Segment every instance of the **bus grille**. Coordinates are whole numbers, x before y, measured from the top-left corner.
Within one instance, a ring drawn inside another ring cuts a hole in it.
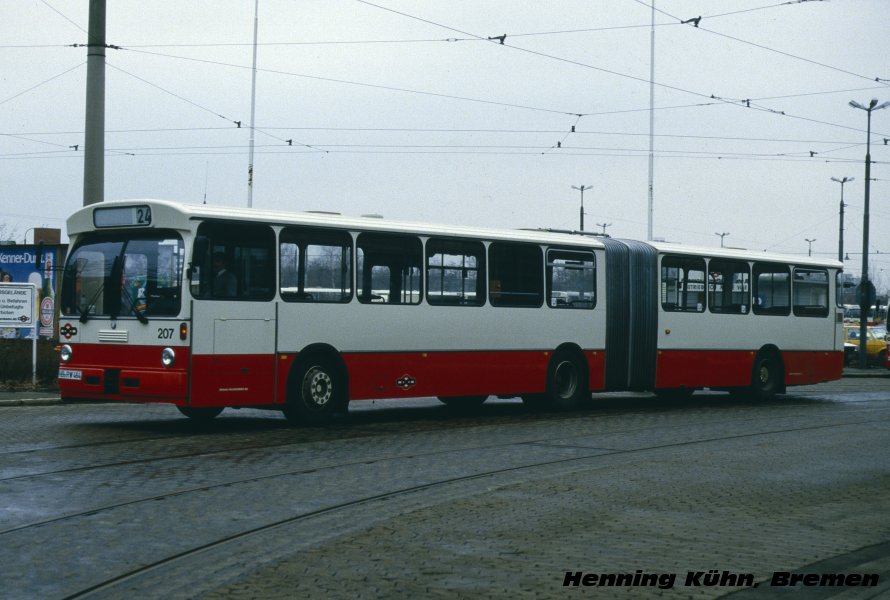
[[[121,330],[101,329],[98,334],[98,338],[99,342],[124,343],[124,344],[128,343],[128,330]]]

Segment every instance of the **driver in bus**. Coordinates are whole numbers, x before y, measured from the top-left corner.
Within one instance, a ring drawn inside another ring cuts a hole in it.
[[[227,269],[227,262],[224,253],[218,252],[213,255],[212,261],[213,277],[212,293],[214,297],[235,297],[237,293],[237,281],[235,275]]]

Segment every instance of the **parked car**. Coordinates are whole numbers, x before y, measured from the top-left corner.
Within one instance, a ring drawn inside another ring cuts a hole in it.
[[[869,364],[885,365],[888,358],[888,345],[886,341],[878,339],[871,328],[867,328],[867,335],[866,348]],[[857,347],[857,356],[860,343],[860,330],[859,326],[845,326],[845,343],[851,343]],[[845,359],[847,354],[845,349]]]

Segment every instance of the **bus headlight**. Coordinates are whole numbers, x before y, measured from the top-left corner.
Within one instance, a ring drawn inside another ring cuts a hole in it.
[[[60,357],[62,362],[68,362],[71,360],[73,353],[72,347],[67,344],[63,344],[60,349]]]
[[[174,364],[175,360],[175,351],[171,348],[167,347],[162,350],[161,356],[161,360],[162,364],[166,367],[170,367]]]

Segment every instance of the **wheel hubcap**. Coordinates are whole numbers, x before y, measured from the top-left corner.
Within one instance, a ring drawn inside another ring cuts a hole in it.
[[[759,377],[761,384],[768,384],[770,377],[770,370],[768,365],[765,364],[760,366],[759,373]]]
[[[307,371],[303,381],[302,395],[307,405],[317,408],[325,406],[332,397],[333,389],[333,383],[332,379],[328,373],[318,367],[313,367]]]
[[[568,399],[574,395],[578,386],[578,377],[577,372],[573,364],[568,361],[564,361],[557,366],[555,374],[555,380],[558,395],[562,398]]]

